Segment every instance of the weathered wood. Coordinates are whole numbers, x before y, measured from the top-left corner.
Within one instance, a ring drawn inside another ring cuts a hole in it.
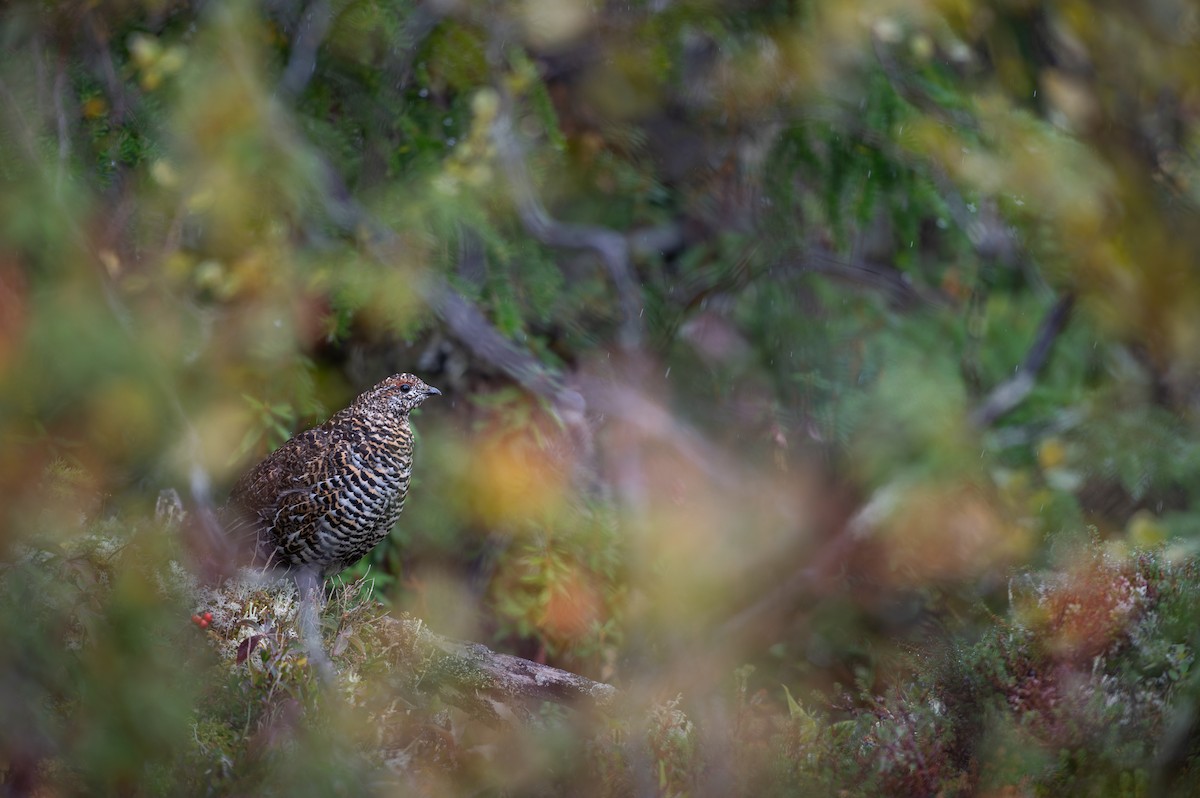
[[[547,702],[579,707],[604,709],[613,705],[617,692],[614,687],[573,673],[514,656],[495,652],[481,644],[447,638],[430,631],[424,623],[416,619],[385,617],[380,620],[383,634],[398,645],[396,657],[403,668],[413,661],[420,661],[422,666],[417,688],[421,692],[432,694],[482,720],[493,723],[529,720],[540,703]]]
[[[420,618],[390,616],[382,605],[359,597],[356,583],[336,587],[324,610],[325,643],[332,654],[330,682],[339,682],[341,671],[353,672],[369,662],[373,677],[387,679],[383,686],[416,707],[442,702],[460,709],[472,717],[494,725],[534,721],[544,701],[585,711],[606,710],[616,702],[616,688],[580,675],[489,649],[482,644],[449,638],[433,632]],[[301,655],[313,663],[310,652],[300,645],[301,606],[293,581],[276,573],[247,569],[219,585],[197,586],[193,599],[195,616],[205,618],[204,629],[222,657],[231,660],[236,667],[261,667],[259,648],[264,645],[277,671],[281,662]]]

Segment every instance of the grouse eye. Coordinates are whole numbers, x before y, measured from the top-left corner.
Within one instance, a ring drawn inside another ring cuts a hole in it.
[[[406,383],[401,385],[399,389],[401,393],[405,393],[405,394],[410,392],[412,388],[411,384]]]

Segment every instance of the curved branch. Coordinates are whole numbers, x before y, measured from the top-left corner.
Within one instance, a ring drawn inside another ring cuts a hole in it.
[[[1033,343],[1024,360],[1011,377],[995,387],[985,400],[973,410],[969,417],[971,424],[979,428],[986,428],[1017,407],[1032,391],[1036,383],[1036,377],[1048,360],[1054,343],[1067,324],[1075,299],[1074,294],[1068,293],[1059,299],[1051,308],[1043,319]]]
[[[475,305],[457,291],[441,275],[431,275],[419,283],[418,290],[430,308],[446,325],[451,334],[473,354],[551,405],[562,416],[582,415],[584,402],[581,395],[566,387],[562,379],[527,350],[518,346],[499,332]],[[330,218],[344,233],[358,237],[364,229],[368,235],[364,245],[373,258],[384,264],[392,262],[389,250],[404,247],[398,235],[371,215],[349,192],[334,169],[325,164],[325,207]]]
[[[307,85],[315,71],[317,52],[331,25],[333,18],[333,12],[328,0],[315,0],[304,9],[300,23],[294,37],[291,53],[279,84],[279,92],[286,97],[294,97],[300,94]]]
[[[562,222],[552,218],[536,195],[523,154],[517,140],[511,117],[511,98],[502,91],[501,107],[491,130],[498,157],[507,176],[518,213],[527,231],[536,239],[547,246],[574,249],[590,249],[600,257],[615,287],[621,312],[620,343],[626,349],[636,348],[641,340],[639,291],[630,260],[630,247],[625,235],[605,227]]]
[[[407,663],[422,662],[419,684],[420,691],[431,693],[476,717],[490,723],[532,719],[540,702],[605,709],[613,704],[617,694],[615,687],[572,673],[511,655],[494,652],[482,644],[450,639],[434,633],[421,621],[387,616],[380,619],[385,635],[398,643],[396,656],[405,667],[397,668],[401,674],[407,670]]]
[[[827,250],[819,248],[810,248],[805,251],[801,262],[797,265],[800,269],[855,283],[886,292],[898,305],[913,306],[924,304],[942,307],[953,307],[953,301],[942,292],[925,288],[906,279],[905,275],[893,267],[877,265],[861,259],[849,261],[840,258]]]

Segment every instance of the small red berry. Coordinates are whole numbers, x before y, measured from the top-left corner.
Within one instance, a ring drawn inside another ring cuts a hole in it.
[[[211,623],[213,616],[211,612],[205,612],[202,616],[203,620]]]
[[[198,625],[200,625],[202,621],[201,615],[195,614],[191,618],[192,622]]]
[[[201,629],[207,628],[209,625],[209,621],[203,618],[199,621],[199,625]]]

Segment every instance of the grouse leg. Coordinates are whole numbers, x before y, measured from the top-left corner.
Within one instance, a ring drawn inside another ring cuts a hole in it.
[[[313,566],[302,566],[294,569],[293,576],[299,596],[298,621],[298,630],[309,662],[315,669],[322,682],[327,685],[333,684],[335,680],[335,670],[331,661],[325,650],[320,627],[320,612],[325,603],[320,569]]]

